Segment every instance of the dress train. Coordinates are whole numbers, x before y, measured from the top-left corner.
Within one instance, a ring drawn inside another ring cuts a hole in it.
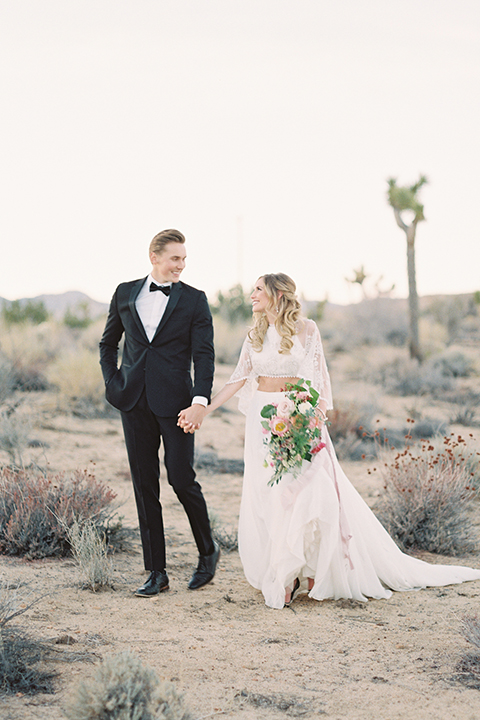
[[[308,595],[316,600],[348,598],[363,601],[369,598],[390,598],[391,590],[404,591],[433,586],[442,586],[480,578],[480,570],[454,565],[433,565],[407,555],[400,550],[342,471],[327,431],[323,433],[327,447],[318,453],[311,463],[304,462],[304,469],[297,479],[287,473],[276,486],[268,486],[272,469],[264,467],[266,452],[260,420],[260,410],[265,405],[283,398],[285,393],[268,393],[257,391],[251,403],[246,420],[245,453],[245,472],[239,522],[239,551],[247,580],[254,587],[262,591],[267,605],[273,608],[283,608],[286,586],[292,587],[297,576],[302,583],[302,589],[307,587],[307,578],[314,578],[314,585]]]

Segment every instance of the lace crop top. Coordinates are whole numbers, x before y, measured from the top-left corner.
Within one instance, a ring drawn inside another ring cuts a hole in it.
[[[273,325],[268,328],[260,353],[254,350],[248,337],[244,341],[239,360],[235,369],[227,384],[235,383],[244,380],[246,381],[242,388],[236,393],[239,398],[239,409],[246,414],[252,396],[257,387],[257,378],[261,376],[272,377],[297,377],[312,381],[313,386],[320,394],[321,399],[326,401],[328,410],[333,407],[330,380],[326,363],[319,331],[314,321],[306,320],[301,332],[292,338],[294,343],[289,354],[279,353],[281,337]]]

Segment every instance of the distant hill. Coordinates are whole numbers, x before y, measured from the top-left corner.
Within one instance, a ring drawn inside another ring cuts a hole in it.
[[[108,312],[108,304],[99,302],[94,300],[84,293],[77,291],[69,291],[61,294],[45,294],[29,298],[21,298],[19,303],[25,303],[29,301],[38,302],[43,302],[47,310],[57,319],[62,319],[68,309],[75,311],[81,304],[86,303],[88,306],[91,318],[94,319]],[[10,301],[0,297],[0,306],[5,304],[10,305]]]

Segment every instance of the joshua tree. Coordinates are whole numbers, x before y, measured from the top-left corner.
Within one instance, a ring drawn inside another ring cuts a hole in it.
[[[421,356],[419,342],[418,319],[419,319],[418,296],[416,286],[415,257],[415,238],[417,224],[425,219],[424,212],[424,207],[419,201],[417,195],[421,187],[428,182],[426,177],[422,175],[416,184],[409,187],[398,187],[394,178],[388,179],[388,201],[393,209],[397,225],[406,233],[407,245],[407,260],[409,291],[410,334],[409,343],[410,357],[421,361]],[[406,211],[413,213],[413,219],[409,225],[401,214]]]
[[[361,287],[363,298],[366,299],[367,295],[364,283],[368,276],[365,272],[363,264],[360,268],[353,270],[354,275],[354,279],[345,278],[346,281],[352,285],[357,284]]]

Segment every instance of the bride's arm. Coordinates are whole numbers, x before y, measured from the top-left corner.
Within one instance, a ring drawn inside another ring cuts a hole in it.
[[[226,384],[212,399],[210,405],[208,405],[206,411],[206,415],[211,413],[222,405],[234,395],[246,382],[246,378],[235,382]]]
[[[212,400],[205,410],[202,420],[209,414],[218,408],[234,395],[245,383],[247,379],[245,379],[232,383],[226,384]],[[192,433],[197,429],[199,429],[200,425],[190,422],[186,419],[186,408],[179,413],[177,423],[184,431]]]

